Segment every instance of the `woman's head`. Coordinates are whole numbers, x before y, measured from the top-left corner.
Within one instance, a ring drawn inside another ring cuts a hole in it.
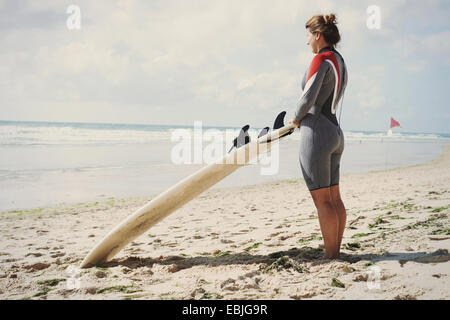
[[[331,13],[326,15],[315,15],[308,20],[305,25],[307,32],[307,44],[311,46],[313,53],[318,53],[320,49],[326,46],[330,46],[335,47],[340,40],[340,36],[339,31],[336,25],[337,23],[335,14]]]

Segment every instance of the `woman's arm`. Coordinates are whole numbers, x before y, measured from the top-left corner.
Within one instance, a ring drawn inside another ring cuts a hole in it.
[[[295,112],[294,120],[299,123],[301,120],[308,112],[316,101],[318,94],[322,85],[323,80],[326,74],[330,67],[330,64],[325,62],[321,55],[316,55],[313,60],[311,64],[310,69],[304,90],[297,104],[296,113]]]

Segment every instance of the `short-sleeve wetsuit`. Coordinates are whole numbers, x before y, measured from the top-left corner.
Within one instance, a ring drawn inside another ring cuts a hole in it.
[[[313,59],[310,66],[306,71],[302,83],[303,92],[298,102],[294,120],[301,122],[300,131],[300,152],[299,157],[301,168],[307,187],[311,191],[339,184],[339,173],[341,156],[344,149],[344,136],[336,118],[336,110],[347,85],[347,71],[345,63],[341,55],[332,46],[321,49]]]

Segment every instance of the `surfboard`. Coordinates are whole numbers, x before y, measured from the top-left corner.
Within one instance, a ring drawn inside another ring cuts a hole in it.
[[[173,212],[241,167],[247,164],[260,155],[269,151],[272,145],[293,132],[297,126],[293,124],[283,125],[285,113],[284,111],[276,118],[273,131],[269,131],[267,127],[259,134],[257,140],[251,141],[247,133],[248,125],[242,129],[239,136],[234,141],[234,145],[227,155],[216,161],[205,166],[168,189],[137,210],[107,234],[88,254],[81,263],[80,268],[91,267],[109,261],[129,243],[144,233]]]

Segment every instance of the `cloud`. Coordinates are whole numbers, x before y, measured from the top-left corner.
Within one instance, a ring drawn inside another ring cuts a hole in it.
[[[43,30],[55,27],[59,24],[65,23],[65,16],[60,13],[64,13],[65,7],[60,7],[63,2],[51,2],[46,3],[42,1],[38,2],[34,1],[18,0],[12,1],[4,0],[0,2],[0,29],[3,32],[18,29],[38,29]],[[57,11],[59,7],[63,11]]]
[[[71,113],[71,118],[77,115],[79,120],[102,121],[106,113],[93,110],[111,110],[108,116],[124,121],[147,121],[161,124],[170,115],[172,123],[188,123],[201,115],[218,124],[225,125],[236,122],[233,112],[243,112],[242,117],[258,120],[279,110],[281,105],[292,111],[301,92],[300,83],[313,55],[306,44],[304,23],[312,14],[336,12],[343,41],[338,50],[344,54],[349,72],[349,84],[346,97],[366,110],[382,109],[387,99],[382,83],[387,80],[386,71],[397,67],[398,60],[408,72],[422,72],[429,66],[444,62],[448,66],[450,54],[445,16],[448,5],[442,2],[379,1],[382,14],[382,29],[378,31],[366,29],[367,3],[351,1],[323,1],[315,2],[291,0],[277,2],[266,0],[236,1],[170,1],[162,0],[142,1],[120,0],[107,2],[78,0],[82,15],[81,30],[71,31],[66,28],[67,8],[73,1],[47,1],[0,1],[0,32],[0,90],[2,90],[0,118],[21,117],[29,113],[29,120],[45,120],[48,114],[66,121],[67,109],[77,108],[78,113]],[[436,28],[429,31],[430,18],[420,15],[421,10],[436,15]]]
[[[440,68],[450,66],[450,31],[445,30],[437,32],[418,35],[419,34],[410,34],[402,38],[393,40],[393,49],[398,52],[402,68],[409,73],[415,74],[426,71],[430,67],[437,66]]]
[[[377,109],[383,106],[385,102],[385,96],[381,85],[379,76],[381,71],[379,65],[371,68],[375,72],[368,73],[354,72],[349,75],[349,77],[347,89],[352,91],[353,99],[358,106],[364,109]]]

